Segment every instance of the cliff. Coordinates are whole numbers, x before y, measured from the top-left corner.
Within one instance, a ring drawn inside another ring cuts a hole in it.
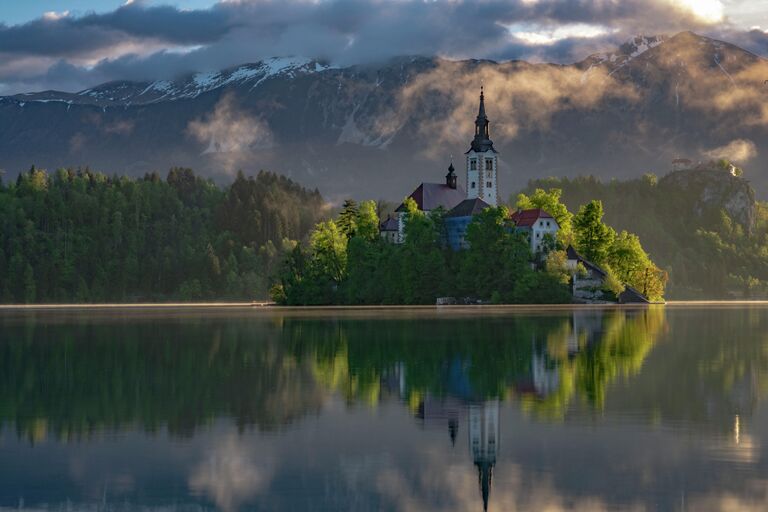
[[[756,204],[755,193],[749,182],[743,178],[734,176],[728,172],[720,169],[695,169],[676,171],[671,173],[659,181],[659,187],[670,198],[677,202],[682,211],[686,211],[702,220],[717,216],[721,210],[725,211],[733,221],[741,225],[747,233],[752,233],[755,225],[756,215]]]

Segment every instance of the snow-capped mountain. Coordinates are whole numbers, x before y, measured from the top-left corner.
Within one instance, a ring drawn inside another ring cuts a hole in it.
[[[627,64],[647,51],[652,49],[661,44],[667,39],[664,35],[658,35],[656,36],[637,36],[627,41],[615,51],[591,55],[584,62],[592,65],[605,64],[615,69]]]
[[[161,80],[150,82],[139,82],[123,81],[111,82],[76,93],[63,93],[55,91],[17,95],[12,97],[20,102],[60,102],[68,104],[108,106],[144,105],[164,101],[195,98],[202,94],[228,86],[247,87],[254,89],[266,81],[277,78],[292,79],[302,75],[319,72],[332,67],[310,59],[290,57],[286,58],[275,57],[258,63],[239,66],[220,71],[192,73],[175,80]]]
[[[768,188],[754,157],[768,151],[765,106],[768,95],[763,82],[768,76],[768,62],[731,44],[685,32],[672,37],[636,37],[612,52],[594,55],[568,66],[519,62],[455,61],[426,57],[401,57],[381,64],[340,68],[301,58],[277,58],[214,72],[194,73],[172,81],[107,83],[78,93],[47,92],[0,97],[0,166],[10,176],[33,165],[50,168],[87,165],[108,172],[164,172],[171,166],[188,166],[210,176],[225,176],[240,168],[251,173],[262,168],[282,172],[335,198],[350,195],[398,200],[420,181],[441,181],[452,154],[463,178],[461,156],[471,139],[479,84],[486,83],[486,105],[496,148],[501,152],[500,186],[504,194],[513,193],[533,177],[591,174],[615,178],[667,172],[674,157],[697,159],[726,147],[756,186]]]

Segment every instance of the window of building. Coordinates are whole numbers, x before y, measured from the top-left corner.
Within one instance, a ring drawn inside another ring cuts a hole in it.
[[[546,223],[547,227],[550,227],[550,221],[547,221]]]
[[[485,169],[488,170],[492,170],[493,168],[493,161],[490,159],[486,159],[485,162]]]
[[[493,182],[489,181],[486,183],[486,187],[491,188],[492,188],[492,183]]]
[[[471,188],[474,189],[476,188],[476,183],[474,182],[471,183]]]
[[[475,159],[470,159],[470,170],[477,170],[477,160]]]
[[[539,234],[537,231],[536,236],[537,239],[540,238],[540,232]]]

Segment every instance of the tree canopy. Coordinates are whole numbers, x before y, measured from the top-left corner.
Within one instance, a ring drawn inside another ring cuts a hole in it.
[[[239,172],[232,184],[223,188],[183,167],[171,169],[164,181],[155,172],[138,179],[106,175],[86,169],[59,169],[53,175],[34,167],[9,184],[0,184],[0,301],[5,302],[88,302],[266,298],[270,278],[283,254],[308,234],[323,212],[323,199],[318,192],[304,189],[287,178],[265,171],[249,178]]]

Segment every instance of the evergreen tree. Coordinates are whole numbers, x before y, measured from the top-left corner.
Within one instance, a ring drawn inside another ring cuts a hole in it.
[[[599,265],[606,262],[611,247],[615,238],[615,231],[602,222],[603,214],[603,206],[601,201],[594,200],[582,206],[573,220],[573,227],[576,247],[587,260]]]
[[[359,212],[359,208],[356,202],[350,198],[344,201],[341,213],[340,213],[336,222],[339,229],[348,239],[354,236],[356,232]]]

